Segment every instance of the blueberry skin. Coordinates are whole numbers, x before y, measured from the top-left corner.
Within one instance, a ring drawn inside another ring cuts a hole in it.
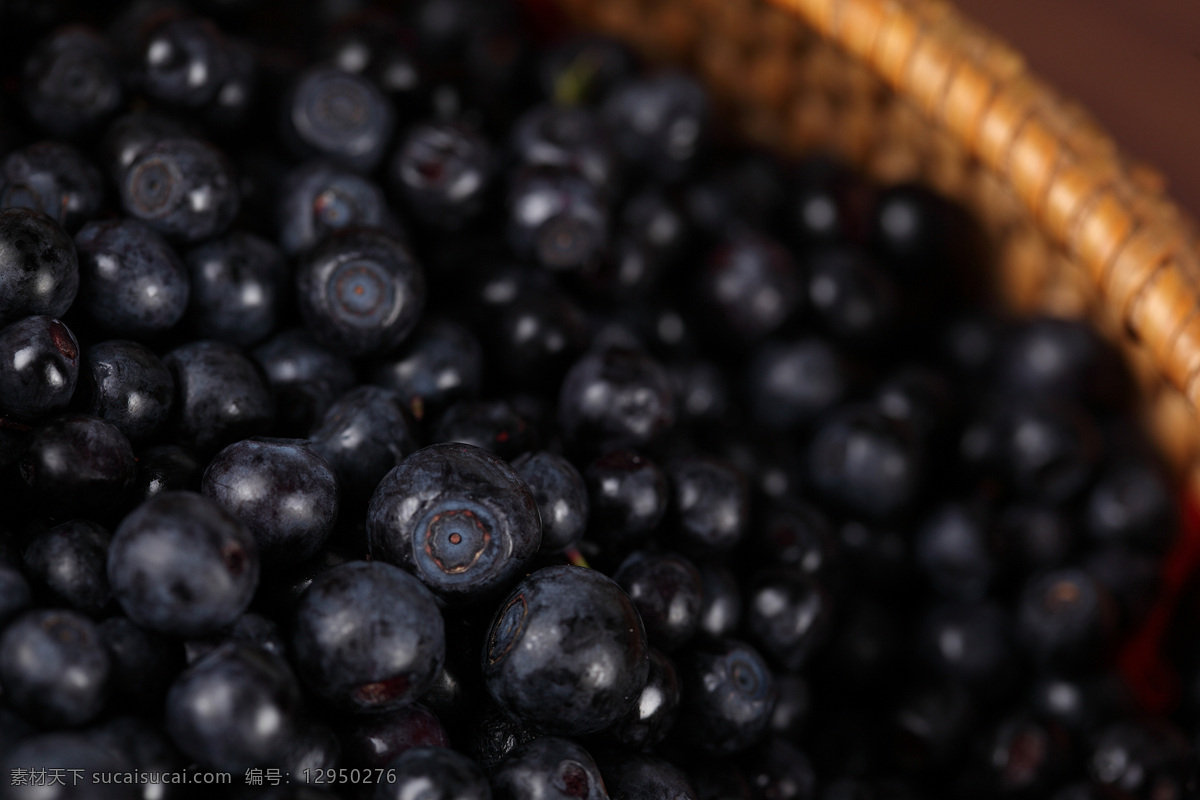
[[[126,214],[146,224],[168,238],[190,243],[213,237],[224,232],[237,214],[240,204],[239,192],[232,166],[224,154],[205,141],[188,137],[178,137],[159,140],[141,149],[118,182],[122,206]]]
[[[745,392],[750,411],[756,421],[770,429],[785,430],[809,424],[837,406],[851,390],[851,369],[843,355],[825,340],[810,338],[793,341],[768,341],[756,350],[746,373]]]
[[[833,606],[831,597],[819,580],[798,570],[766,570],[753,578],[745,596],[744,628],[763,651],[789,671],[797,672],[828,639],[833,627]]]
[[[27,317],[0,329],[0,415],[21,422],[34,422],[66,408],[77,385],[79,366],[79,345],[73,333],[63,322],[49,316],[40,315]]]
[[[75,242],[79,252],[82,286],[79,303],[102,328],[124,336],[144,337],[170,329],[183,318],[190,296],[190,287],[186,266],[167,242],[154,230],[135,220],[90,221],[77,233]]]
[[[187,135],[187,127],[177,120],[151,111],[134,111],[117,118],[109,127],[102,140],[100,147],[102,166],[114,184],[119,184],[128,169],[144,149],[161,140],[177,138]]]
[[[667,512],[669,499],[667,476],[656,462],[632,450],[614,450],[589,465],[585,472],[590,506],[588,536],[618,549],[643,540],[648,533],[655,530]]]
[[[154,352],[143,344],[124,340],[109,340],[84,349],[76,399],[78,408],[112,424],[135,445],[153,439],[167,424],[174,397],[174,383],[170,372]]]
[[[159,724],[148,722],[136,716],[121,716],[89,730],[89,734],[94,740],[127,757],[134,768],[141,772],[156,774],[157,780],[152,779],[147,774],[142,780],[140,792],[134,795],[147,800],[176,800],[185,795],[186,790],[171,782],[173,774],[185,771],[188,765],[186,760],[173,746]]]
[[[650,643],[664,652],[671,652],[686,643],[699,629],[702,598],[702,580],[696,567],[687,559],[671,553],[660,554],[641,551],[629,555],[613,574],[613,579],[626,591],[642,618]]]
[[[94,623],[85,616],[73,611],[44,609],[26,612],[6,627],[0,640],[0,681],[7,703],[23,716],[40,725],[48,727],[70,727],[88,722],[100,713],[106,702],[111,663]]]
[[[277,765],[285,758],[291,745],[300,713],[301,695],[299,684],[284,659],[255,647],[230,643],[220,647],[185,670],[172,685],[167,695],[165,727],[175,745],[189,758],[211,769],[239,772],[252,767]]]
[[[1162,718],[1139,721],[1123,720],[1106,725],[1095,736],[1086,758],[1087,770],[1092,782],[1097,788],[1136,797],[1173,796],[1185,797],[1195,784],[1197,767],[1194,749],[1187,737],[1172,723]]]
[[[483,674],[490,695],[520,719],[552,735],[577,735],[602,731],[627,714],[645,686],[649,668],[648,646],[642,621],[629,598],[614,581],[593,570],[570,566],[549,567],[533,573],[514,589],[495,614],[484,645]],[[596,663],[607,664],[604,682],[593,679]]]
[[[284,100],[282,125],[283,140],[298,157],[322,156],[352,170],[364,173],[372,172],[382,160],[395,126],[394,112],[389,101],[368,78],[329,67],[317,66],[302,73]]]
[[[731,571],[723,564],[711,562],[699,562],[697,566],[702,582],[700,617],[700,630],[706,635],[715,639],[727,638],[736,634],[742,617],[742,598],[737,579]]]
[[[375,228],[394,232],[399,230],[383,192],[376,184],[352,171],[327,161],[310,161],[289,172],[279,189],[277,220],[278,241],[288,255],[297,255],[313,247],[329,234],[350,228]]]
[[[425,272],[399,240],[379,231],[355,230],[328,237],[303,259],[297,273],[297,294],[300,311],[309,329],[323,344],[352,356],[379,354],[396,347],[410,334],[418,322],[426,300]]]
[[[313,448],[326,460],[336,477],[339,490],[347,505],[359,505],[366,502],[384,476],[418,447],[398,397],[392,392],[373,386],[358,386],[344,394],[332,403],[310,437]]]
[[[524,167],[517,172],[510,183],[507,198],[508,217],[507,238],[512,249],[519,257],[531,259],[545,269],[555,271],[571,271],[594,267],[602,256],[608,243],[610,222],[604,194],[584,177],[569,169],[548,167]]]
[[[487,778],[479,767],[471,759],[447,748],[418,747],[408,750],[386,765],[389,776],[395,770],[396,780],[378,783],[372,797],[376,800],[406,800],[418,791],[425,800],[491,800],[492,792]]]
[[[672,661],[659,650],[650,649],[650,665],[647,682],[637,702],[626,715],[607,732],[623,746],[643,750],[648,749],[662,742],[670,732],[676,719],[681,699],[681,690],[677,673]]]
[[[227,45],[220,31],[207,19],[184,14],[180,14],[161,21],[147,20],[145,26],[139,26],[136,45],[131,55],[131,81],[151,99],[167,104],[197,108],[211,103],[229,75],[231,65]]]
[[[577,173],[601,190],[613,190],[619,181],[619,166],[616,154],[600,126],[593,110],[578,106],[559,106],[546,104],[537,106],[527,112],[514,123],[509,138],[509,148],[512,158],[523,165],[562,168]]]
[[[608,451],[620,448],[643,448],[656,442],[670,431],[675,422],[675,402],[668,375],[660,364],[641,351],[617,346],[612,346],[585,355],[569,369],[560,389],[558,420],[563,433],[573,445],[596,451]]]
[[[615,147],[622,157],[664,181],[674,182],[686,177],[696,163],[707,136],[709,101],[704,88],[693,78],[680,72],[668,71],[655,76],[630,80],[615,89],[606,101],[602,110],[602,119]]]
[[[274,411],[271,394],[255,364],[240,349],[228,344],[209,341],[198,341],[176,348],[163,359],[175,379],[175,429],[177,442],[205,452],[212,452],[231,442],[266,432]]]
[[[281,312],[289,275],[282,254],[271,242],[249,233],[235,231],[191,250],[185,256],[191,279],[189,313],[193,329],[199,337],[216,339],[243,346],[253,345],[273,332]]]
[[[598,766],[587,750],[572,741],[552,736],[542,736],[515,749],[491,774],[491,783],[496,800],[608,800],[608,794]]]
[[[749,487],[743,475],[730,464],[706,456],[673,460],[666,468],[672,490],[670,513],[676,537],[685,551],[705,555],[726,552],[738,544],[744,535],[749,523],[750,506]]]
[[[436,442],[453,442],[467,444],[484,449],[506,460],[510,460],[532,448],[534,441],[534,434],[529,423],[506,401],[462,400],[448,408],[434,428],[432,438]]]
[[[466,751],[486,772],[491,773],[517,748],[543,736],[535,728],[516,718],[488,697],[479,706],[478,711],[469,718],[468,737]]]
[[[34,47],[25,60],[22,73],[22,99],[26,110],[40,129],[55,137],[68,137],[95,130],[121,106],[123,95],[121,76],[112,45],[98,32],[84,25],[72,25],[53,32]]]
[[[699,293],[702,305],[712,316],[708,318],[722,333],[722,339],[729,337],[742,342],[758,340],[780,329],[802,309],[803,301],[801,274],[797,265],[783,246],[764,235],[745,232],[733,236],[709,254],[705,269],[699,280]]]
[[[1170,543],[1172,534],[1177,530],[1172,489],[1162,470],[1152,463],[1135,460],[1128,460],[1113,465],[1103,472],[1088,493],[1085,514],[1085,524],[1088,534],[1097,542],[1118,542],[1153,552],[1162,552]]]
[[[142,796],[140,788],[133,784],[102,783],[106,777],[119,773],[129,773],[135,768],[129,760],[93,735],[81,732],[52,732],[34,735],[22,741],[9,751],[0,756],[0,764],[6,776],[18,769],[31,769],[28,765],[37,764],[39,769],[60,770],[65,777],[65,785],[54,784],[39,788],[11,786],[8,796],[12,798],[38,798],[42,800],[136,800]],[[72,787],[73,776],[78,776],[79,784]]]
[[[294,615],[292,643],[296,666],[303,680],[314,692],[342,709],[362,713],[380,713],[398,709],[420,697],[431,685],[442,668],[445,655],[445,632],[441,613],[432,595],[417,579],[393,566],[379,562],[349,562],[320,573],[301,597]]]
[[[427,122],[412,126],[390,165],[389,179],[413,216],[432,228],[451,231],[460,229],[482,211],[492,172],[492,154],[486,139],[466,125],[454,122]]]
[[[37,210],[49,216],[68,232],[74,232],[86,221],[98,215],[104,199],[104,187],[100,173],[77,149],[65,144],[47,141],[33,144],[9,154],[0,165],[0,207],[22,207]]]
[[[541,552],[556,553],[578,542],[586,531],[589,512],[589,504],[586,486],[580,473],[566,458],[546,451],[524,453],[511,463],[512,467],[526,484],[532,493],[538,508],[542,526]]]
[[[1116,640],[1116,608],[1110,595],[1101,584],[1082,570],[1064,569],[1032,577],[1022,591],[1017,610],[1017,631],[1020,642],[1028,653],[1039,663],[1068,673],[1085,669],[1108,653]]]
[[[55,419],[36,430],[22,455],[19,465],[20,475],[36,505],[54,517],[65,518],[75,515],[101,515],[120,505],[133,482],[137,462],[131,444],[114,425],[98,418],[80,414],[70,414]]]
[[[760,748],[751,753],[745,768],[746,779],[752,788],[755,800],[813,800],[817,797],[816,788],[817,780],[813,764],[807,755],[785,738],[773,736]]]
[[[447,319],[425,319],[396,354],[376,366],[372,373],[372,382],[396,393],[414,419],[420,422],[437,414],[457,401],[477,397],[483,382],[483,355],[479,342],[469,328]]]
[[[889,347],[893,344],[899,328],[904,307],[904,299],[898,286],[878,265],[858,251],[847,248],[827,248],[809,259],[807,289],[809,306],[822,327],[837,341],[851,347],[869,350]]]
[[[663,759],[652,755],[639,753],[614,756],[602,760],[602,774],[612,800],[698,800],[697,794],[684,772]]]
[[[1032,404],[1027,406],[1010,409],[1001,423],[999,446],[999,475],[1018,496],[1052,504],[1062,503],[1075,497],[1086,487],[1094,472],[1099,456],[1100,443],[1092,415],[1081,406],[1057,404]]]
[[[110,689],[118,699],[136,700],[140,703],[158,703],[163,699],[169,686],[185,665],[183,649],[178,640],[144,629],[125,616],[113,616],[98,623],[98,632],[111,661]]]
[[[253,357],[262,369],[275,396],[279,414],[275,425],[282,433],[299,436],[307,434],[321,419],[336,398],[348,391],[356,384],[354,370],[348,360],[318,343],[308,331],[300,329],[279,332],[253,350]]]
[[[130,495],[138,504],[166,491],[199,491],[204,466],[193,452],[176,445],[162,445],[143,449],[137,455],[137,469]]]
[[[769,724],[775,702],[774,679],[764,660],[751,646],[727,639],[702,642],[682,655],[676,662],[682,687],[683,701],[678,725],[687,740],[706,752],[728,754],[747,748],[759,739]]]
[[[312,556],[321,548],[332,531],[338,517],[338,488],[335,476],[326,460],[304,440],[251,440],[231,444],[217,454],[204,472],[201,491],[239,519],[252,532],[265,567],[276,568],[298,563]]]
[[[995,576],[996,565],[990,551],[985,524],[971,509],[955,504],[950,504],[936,511],[919,527],[914,543],[916,565],[923,572],[936,593],[948,599],[974,603],[984,598]]]
[[[925,614],[916,631],[915,648],[922,662],[936,672],[970,689],[976,698],[990,700],[1005,698],[1014,686],[1018,668],[1011,619],[1005,611],[990,602],[945,604],[934,606]]]
[[[113,599],[106,575],[107,553],[111,538],[108,532],[96,523],[83,520],[73,520],[51,528],[30,542],[24,553],[26,570],[35,583],[46,589],[67,606],[92,617],[99,617]]]
[[[461,602],[506,590],[520,575],[541,544],[541,526],[537,505],[528,487],[508,464],[486,451],[468,444],[447,443],[433,445],[413,453],[383,478],[371,498],[367,519],[367,535],[372,558],[407,568],[444,601]]]
[[[191,492],[164,492],[145,502],[122,520],[114,534],[109,550],[108,576],[114,595],[130,620],[152,631],[187,637],[200,637],[216,633],[232,623],[246,610],[259,581],[259,558],[252,534],[234,517],[210,499]]]
[[[383,714],[361,715],[353,718],[350,725],[341,731],[346,764],[374,769],[383,767],[407,751],[416,748],[450,748],[449,737],[439,720],[430,710],[419,704],[411,704]]]
[[[0,629],[18,614],[30,606],[32,602],[32,591],[28,582],[17,566],[4,563],[0,563]]]
[[[335,769],[341,761],[342,744],[333,729],[323,723],[310,720],[302,725],[293,735],[293,742],[282,764],[282,768],[285,773],[297,775],[312,774],[320,770]]]
[[[40,212],[23,208],[0,209],[0,327],[24,317],[35,315],[62,316],[70,307],[79,289],[79,266],[73,240],[54,220]]]

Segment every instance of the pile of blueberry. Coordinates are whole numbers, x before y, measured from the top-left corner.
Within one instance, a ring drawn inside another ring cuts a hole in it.
[[[1112,349],[1080,322],[1000,317],[980,292],[989,252],[962,209],[915,185],[879,187],[827,157],[787,164],[726,139],[705,89],[687,73],[646,67],[623,45],[600,37],[534,38],[521,10],[494,0],[413,0],[395,8],[332,0],[152,0],[110,10],[104,3],[30,0],[0,6],[0,798],[342,797],[406,800],[856,800],[860,798],[1054,798],[1058,800],[1179,800],[1196,795],[1200,657],[1187,661],[1185,701],[1171,719],[1143,714],[1113,667],[1118,649],[1146,619],[1178,524],[1171,482],[1130,413],[1133,386]],[[175,781],[212,772],[234,776],[221,788]],[[131,785],[90,779],[133,772],[151,778]]]

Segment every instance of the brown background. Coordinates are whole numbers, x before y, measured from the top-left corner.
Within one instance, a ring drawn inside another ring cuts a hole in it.
[[[1030,66],[1064,93],[1083,102],[1115,137],[1125,151],[1156,166],[1167,176],[1169,192],[1200,220],[1200,0],[955,0],[970,16],[1023,51]]]

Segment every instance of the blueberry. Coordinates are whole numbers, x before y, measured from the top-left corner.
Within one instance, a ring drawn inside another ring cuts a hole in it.
[[[671,488],[670,516],[677,539],[686,551],[704,555],[728,551],[738,544],[744,535],[749,522],[749,489],[744,476],[728,463],[707,457],[689,457],[674,460],[666,466]]]
[[[814,315],[829,334],[838,342],[860,349],[885,348],[894,342],[899,330],[904,303],[898,286],[879,266],[858,251],[842,248],[830,248],[814,254],[808,261],[808,301]]]
[[[248,605],[258,584],[259,560],[251,533],[235,518],[212,501],[191,492],[163,492],[146,501],[124,519],[115,532],[108,553],[108,582],[125,613],[137,624],[157,632],[196,637],[214,633],[233,623]]]
[[[547,553],[558,552],[578,542],[586,531],[589,513],[589,501],[583,478],[575,467],[564,457],[545,451],[524,453],[512,462],[512,466],[531,491],[537,504],[542,526],[541,551]]]
[[[98,215],[104,200],[104,188],[99,171],[77,150],[69,145],[46,140],[9,153],[0,166],[0,207],[21,207],[40,211],[49,216],[69,232],[74,232],[86,221]]]
[[[941,770],[947,770],[967,746],[974,722],[972,698],[961,686],[951,682],[921,684],[907,691],[901,699],[892,715],[891,728],[891,759],[899,770],[912,775],[936,775]]]
[[[629,596],[643,621],[650,643],[664,652],[671,652],[686,643],[699,629],[702,598],[702,580],[696,567],[689,560],[674,554],[656,554],[640,551],[627,556],[612,576]]]
[[[507,235],[511,247],[518,256],[531,259],[537,264],[551,271],[574,271],[594,267],[606,249],[609,230],[609,217],[603,193],[585,177],[569,169],[548,167],[524,167],[515,173],[510,183],[507,199],[508,217]]]
[[[1035,576],[1026,585],[1021,595],[1017,616],[1019,637],[1029,654],[1040,663],[1063,670],[1078,670],[1095,663],[1108,652],[1114,642],[1116,617],[1112,599],[1101,585],[1081,570],[1066,569]]]
[[[956,260],[963,256],[962,249],[970,221],[947,200],[925,186],[908,183],[889,187],[880,193],[868,221],[868,240],[873,251],[890,265],[903,280],[913,283],[936,281],[947,268],[957,266]]]
[[[150,228],[135,220],[89,221],[75,237],[79,253],[82,284],[79,303],[102,328],[122,335],[144,337],[170,329],[182,319],[189,301],[190,289],[186,266],[166,241]]]
[[[9,795],[14,798],[39,796],[48,800],[66,800],[70,798],[85,798],[89,800],[135,800],[142,796],[136,784],[107,784],[104,779],[115,774],[132,772],[133,766],[128,759],[90,734],[78,732],[51,732],[30,736],[0,756],[0,763],[6,775],[11,775],[13,770],[28,769],[34,764],[48,772],[60,770],[65,779],[63,785],[51,784],[36,793],[23,791],[26,787],[10,785]],[[77,774],[79,781],[73,792],[70,782]]]
[[[677,674],[673,662],[659,651],[650,649],[650,667],[646,684],[636,703],[627,714],[610,729],[609,734],[626,747],[643,750],[653,747],[663,741],[673,727],[681,700],[681,691]]]
[[[379,354],[396,347],[410,334],[417,323],[425,303],[426,291],[424,272],[406,247],[398,240],[381,232],[362,230],[329,237],[304,258],[297,273],[297,294],[301,313],[312,333],[324,344],[353,356]]]
[[[1053,503],[1066,501],[1076,496],[1085,488],[1095,469],[1100,445],[1093,418],[1081,408],[1069,405],[1034,405],[1012,409],[1001,424],[998,455],[1000,475],[1020,497]]]
[[[373,558],[410,569],[434,592],[448,601],[462,601],[494,594],[511,586],[541,544],[541,528],[538,507],[529,489],[512,468],[495,456],[479,448],[463,444],[436,444],[413,453],[383,478],[372,496],[367,519],[367,534]]]
[[[763,235],[746,232],[733,236],[709,254],[705,268],[699,280],[700,301],[714,326],[714,332],[721,340],[754,341],[776,332],[793,319],[802,308],[803,297],[800,271],[790,255],[780,244]]]
[[[309,69],[300,75],[286,97],[283,108],[283,132],[285,142],[295,154],[302,157],[322,156],[351,169],[364,173],[372,171],[378,166],[391,139],[395,123],[393,110],[388,100],[367,77],[328,67],[317,66]]]
[[[7,703],[21,714],[37,724],[48,727],[72,727],[88,722],[101,712],[108,698],[107,684],[112,666],[95,624],[84,615],[71,611],[42,609],[27,612],[8,625],[0,638],[0,683]]]
[[[428,800],[491,800],[492,792],[487,778],[476,763],[451,749],[422,747],[408,750],[387,764],[388,775],[395,771],[396,781],[380,782],[372,796],[374,800],[406,800],[417,790]]]
[[[372,386],[359,386],[344,394],[332,403],[310,437],[313,449],[326,460],[336,477],[341,496],[349,501],[344,506],[356,505],[366,502],[384,476],[418,447],[398,399],[392,392]]]
[[[382,768],[407,751],[417,748],[448,748],[450,744],[448,735],[438,719],[428,708],[418,704],[410,704],[388,712],[354,717],[341,733],[340,740],[343,744],[346,763],[369,768]]]
[[[280,251],[268,241],[252,234],[236,231],[191,250],[185,256],[191,279],[189,310],[192,326],[199,337],[216,339],[243,346],[250,346],[264,338],[274,330],[283,309],[288,272]]]
[[[1005,700],[1008,696],[1008,691],[1017,682],[1019,665],[1014,647],[1013,623],[1008,614],[992,602],[937,605],[925,614],[916,633],[916,648],[923,661],[935,671],[969,688],[977,699]]]
[[[100,617],[112,600],[106,573],[107,553],[111,537],[105,529],[95,523],[83,520],[73,520],[52,528],[35,538],[25,550],[24,558],[26,569],[35,584],[48,590],[55,598],[71,608],[93,617]]]
[[[565,105],[591,104],[602,99],[617,86],[633,76],[637,66],[637,57],[627,44],[616,38],[594,34],[577,34],[572,37],[557,43],[546,50],[539,63],[538,78],[543,94],[557,103]]]
[[[283,632],[275,622],[256,613],[249,612],[239,616],[233,625],[215,636],[203,639],[192,639],[185,643],[184,654],[189,664],[193,663],[219,647],[223,642],[232,642],[252,646],[281,657],[286,657],[287,646]]]
[[[799,245],[832,245],[854,238],[860,223],[855,202],[863,194],[864,186],[862,179],[840,162],[825,156],[808,157],[800,163],[786,201],[789,229]]]
[[[1036,317],[1013,326],[1000,343],[991,378],[996,391],[1017,398],[1035,398],[1045,400],[1068,400],[1113,405],[1121,400],[1124,384],[1119,357],[1093,329],[1082,321],[1043,317]]]
[[[210,104],[227,78],[231,67],[228,46],[221,33],[209,20],[184,14],[148,19],[136,32],[136,49],[131,55],[131,80],[150,99],[167,104],[195,108]]]
[[[210,769],[240,772],[252,767],[273,766],[285,758],[291,745],[300,711],[301,697],[298,682],[284,660],[258,648],[230,643],[222,646],[181,673],[169,690],[166,707],[166,729],[175,745],[189,758]]]
[[[76,515],[102,515],[120,505],[135,476],[136,460],[130,443],[114,425],[98,418],[79,414],[72,414],[57,418],[37,429],[30,439],[19,463],[20,474],[36,506],[52,516],[61,518]]]
[[[602,772],[612,800],[697,800],[697,796],[684,772],[661,758],[646,754],[630,754],[610,757],[603,760]]]
[[[441,615],[432,595],[416,579],[396,567],[378,562],[352,562],[321,572],[303,594],[296,608],[292,631],[292,646],[298,671],[308,686],[317,694],[341,708],[358,712],[377,713],[393,710],[412,702],[431,686],[443,663],[445,652],[445,633]]]
[[[434,428],[432,439],[437,442],[453,442],[471,445],[488,451],[507,460],[529,451],[535,443],[534,432],[528,422],[506,401],[462,400],[448,408]]]
[[[79,365],[79,346],[74,334],[63,322],[48,316],[29,316],[0,329],[0,415],[10,417],[19,422],[32,422],[64,409],[70,401],[77,384]]]
[[[309,249],[333,232],[359,227],[380,229],[395,232],[400,230],[390,211],[383,192],[375,183],[349,170],[326,161],[311,161],[303,164],[288,173],[278,191],[277,222],[279,243],[288,254],[297,255]]]
[[[1051,787],[1057,785],[1073,766],[1071,748],[1072,743],[1065,730],[1055,723],[1041,721],[1026,711],[1009,715],[992,731],[985,744],[986,762],[982,778],[985,786],[1004,796],[1024,795],[1028,796],[1043,795]]]
[[[807,729],[813,715],[815,699],[809,682],[799,674],[784,674],[776,676],[777,699],[768,729],[775,735],[797,738]]]
[[[916,563],[936,592],[946,598],[971,602],[983,599],[995,577],[996,565],[988,547],[986,522],[972,509],[959,505],[950,504],[936,511],[919,527],[914,544]]]
[[[171,782],[174,774],[184,771],[188,765],[185,758],[171,745],[165,732],[161,727],[134,716],[120,716],[92,729],[89,733],[93,740],[127,757],[134,768],[143,773],[140,789],[140,797],[144,800],[159,798],[163,800],[174,800],[185,793],[180,785]]]
[[[756,575],[747,589],[745,597],[744,628],[765,653],[790,671],[798,671],[829,638],[833,621],[833,599],[819,580],[798,570],[770,569]]]
[[[73,25],[56,30],[36,45],[25,59],[22,77],[22,98],[28,114],[41,129],[54,136],[69,137],[94,131],[120,108],[123,98],[123,87],[115,53],[110,43],[98,32],[84,25]]]
[[[483,380],[483,357],[480,344],[470,329],[447,319],[434,318],[423,320],[412,335],[394,355],[378,364],[373,371],[372,382],[396,393],[413,418],[419,422],[434,416],[458,400],[474,398],[479,393]]]
[[[808,756],[788,740],[781,737],[770,737],[763,746],[751,753],[745,768],[746,779],[752,788],[752,796],[757,800],[813,800],[816,796],[816,777],[814,766]]]
[[[590,508],[588,524],[588,537],[619,548],[637,543],[657,528],[667,511],[669,496],[666,475],[654,461],[631,450],[615,450],[594,461],[585,472]]]
[[[951,427],[956,415],[953,385],[941,373],[919,365],[907,365],[896,370],[875,389],[874,402],[885,416],[909,426],[922,441],[933,442],[940,441]]]
[[[519,720],[493,701],[487,699],[470,719],[467,729],[467,751],[481,767],[491,774],[514,750],[543,736],[537,729]]]
[[[5,563],[0,563],[0,629],[18,614],[30,606],[33,598],[30,586],[26,578],[16,566]]]
[[[527,800],[541,797],[545,800],[609,800],[604,781],[594,759],[584,748],[569,740],[545,735],[514,750],[491,774],[491,783],[497,800]]]
[[[612,190],[619,181],[617,157],[599,125],[594,113],[584,107],[541,105],[531,109],[515,122],[510,134],[509,149],[517,162],[529,166],[564,168],[579,174],[600,189]]]
[[[759,739],[769,724],[775,701],[774,679],[762,657],[749,645],[728,639],[702,642],[681,656],[677,661],[683,696],[679,724],[686,739],[704,751],[712,753],[730,753],[745,749]]]
[[[673,365],[668,368],[676,401],[676,415],[682,424],[717,422],[729,415],[731,406],[730,393],[724,374],[715,364],[705,361],[693,361]]]
[[[839,549],[831,523],[825,514],[815,506],[803,500],[788,498],[771,506],[763,512],[761,524],[757,526],[757,542],[766,562],[795,568],[805,574],[818,577],[825,576],[833,572],[839,555]]]
[[[340,741],[333,729],[323,723],[310,720],[301,724],[293,736],[293,742],[282,763],[282,771],[288,774],[299,775],[313,775],[320,771],[336,768],[340,762],[342,749]]]
[[[77,407],[112,424],[135,445],[154,439],[167,423],[174,397],[174,383],[170,372],[152,350],[136,341],[108,340],[86,348],[83,353],[81,373],[77,391]]]
[[[1184,796],[1195,785],[1197,769],[1195,750],[1185,736],[1168,721],[1160,719],[1143,723],[1128,721],[1107,726],[1100,731],[1087,758],[1088,771],[1093,782],[1101,788],[1136,796],[1151,797]]]
[[[201,491],[239,519],[252,532],[265,567],[276,568],[301,562],[312,556],[321,548],[332,531],[338,515],[338,489],[335,475],[324,458],[304,440],[257,440],[251,439],[229,445],[217,454],[204,473]]]
[[[392,184],[412,215],[433,229],[459,230],[482,211],[492,171],[492,154],[486,139],[468,126],[452,122],[432,122],[413,125],[398,149],[390,167],[389,176]]]
[[[270,391],[255,364],[239,349],[231,345],[209,341],[197,341],[177,348],[166,355],[164,362],[171,371],[176,384],[175,409],[175,429],[177,442],[205,452],[212,452],[233,441],[266,432],[274,410]]]
[[[1065,510],[1039,504],[1014,503],[1005,507],[998,515],[992,530],[991,547],[998,565],[1008,578],[1021,580],[1029,574],[1053,569],[1063,566],[1074,552],[1079,540],[1079,532],[1072,516]]]
[[[670,431],[675,421],[673,396],[668,376],[661,365],[644,352],[619,346],[611,346],[585,355],[570,368],[560,389],[558,420],[563,433],[573,445],[584,449],[603,451],[621,448],[641,448],[655,443]]]
[[[168,237],[190,243],[213,237],[224,232],[238,213],[240,198],[232,165],[224,154],[206,141],[189,137],[160,139],[141,149],[118,181],[122,207],[127,214]]]
[[[615,88],[605,102],[602,112],[602,120],[618,152],[631,163],[660,179],[669,182],[677,181],[687,176],[698,159],[708,134],[710,109],[709,100],[704,89],[694,78],[678,72],[663,72],[656,76],[632,79]]]
[[[517,298],[500,311],[494,327],[486,339],[491,359],[500,377],[511,386],[530,389],[554,390],[558,387],[565,372],[583,353],[590,338],[583,311],[565,295],[555,291],[537,292],[530,291]]]
[[[789,429],[810,424],[840,403],[851,390],[852,373],[849,363],[838,350],[824,340],[810,338],[791,341],[768,341],[756,350],[749,363],[746,375],[745,391],[750,411],[756,422],[773,429]]]
[[[719,563],[711,562],[701,562],[697,565],[701,580],[700,630],[709,637],[716,639],[727,638],[735,634],[739,628],[742,615],[742,598],[736,577],[728,568]]]
[[[165,635],[152,632],[136,624],[127,617],[114,615],[98,623],[99,634],[111,661],[110,688],[117,699],[135,700],[139,703],[157,704],[163,699],[170,684],[184,666],[183,648],[177,641]]]
[[[119,184],[129,168],[143,151],[160,140],[177,138],[187,135],[188,128],[178,120],[150,111],[133,111],[116,119],[109,127],[101,143],[101,154],[102,166],[113,182]]]
[[[278,412],[276,426],[281,432],[293,435],[305,435],[314,428],[338,397],[351,390],[355,383],[354,369],[345,357],[322,345],[305,329],[292,329],[278,333],[254,349],[253,356],[264,373],[276,400]]]
[[[0,327],[26,316],[39,315],[62,316],[74,301],[79,285],[79,267],[73,241],[55,221],[38,211],[22,208],[6,208],[0,211]]]
[[[138,503],[167,491],[199,491],[204,466],[190,450],[174,445],[162,445],[143,449],[138,454],[137,470],[130,494]]]
[[[1119,542],[1154,552],[1161,552],[1169,545],[1171,533],[1176,530],[1173,491],[1162,471],[1153,463],[1130,461],[1116,464],[1103,472],[1089,492],[1086,501],[1086,531],[1097,542]]]
[[[502,705],[523,720],[550,734],[575,735],[600,731],[622,718],[632,708],[647,681],[648,653],[644,628],[632,602],[615,582],[593,570],[563,566],[538,570],[521,583],[498,608],[486,640],[483,658],[483,672],[488,691]],[[605,664],[603,680],[596,680],[596,664]]]

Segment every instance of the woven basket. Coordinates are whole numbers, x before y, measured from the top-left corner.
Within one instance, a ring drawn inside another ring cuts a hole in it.
[[[619,36],[652,60],[686,65],[705,78],[727,122],[748,140],[789,156],[820,149],[835,153],[880,181],[919,180],[973,209],[995,244],[995,291],[1015,311],[1086,317],[1125,353],[1140,387],[1140,411],[1166,459],[1195,493],[1200,481],[1200,261],[1194,224],[1164,195],[1164,180],[1151,168],[1128,161],[1084,109],[1064,98],[1028,71],[1020,55],[941,0],[555,0],[573,24]]]

